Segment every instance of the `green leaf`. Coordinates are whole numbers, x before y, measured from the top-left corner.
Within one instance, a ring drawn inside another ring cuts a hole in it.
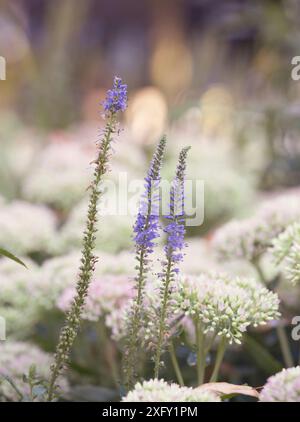
[[[259,367],[268,375],[272,375],[282,370],[282,364],[270,354],[271,353],[252,336],[248,334],[244,334],[243,339],[243,343],[245,348],[249,354]]]
[[[26,269],[27,267],[23,261],[22,261],[17,257],[8,251],[2,248],[0,248],[0,255],[4,256],[8,258],[25,267]]]

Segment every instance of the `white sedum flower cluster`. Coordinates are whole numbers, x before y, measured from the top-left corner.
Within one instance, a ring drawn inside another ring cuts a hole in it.
[[[31,344],[23,342],[18,342],[6,341],[0,343],[0,401],[16,401],[20,400],[16,391],[1,375],[12,379],[16,386],[23,395],[29,395],[29,385],[23,381],[23,375],[27,375],[32,364],[36,366],[38,377],[47,380],[50,374],[51,355],[49,355],[41,350],[37,347]],[[62,389],[63,391],[67,390],[67,382],[64,378],[60,378],[58,384]]]
[[[223,146],[218,142],[199,142],[198,137],[192,137],[186,140],[186,133],[184,136],[185,141],[188,145],[192,145],[192,153],[189,158],[189,164],[187,170],[187,178],[191,180],[195,179],[203,181],[205,186],[205,199],[204,203],[205,211],[205,223],[212,227],[218,221],[231,218],[238,213],[250,206],[254,196],[254,189],[255,181],[244,168],[239,168],[233,160],[232,151],[227,146]],[[172,178],[174,161],[176,154],[173,159],[167,161],[162,171],[163,177]],[[182,144],[182,139],[178,138],[175,131],[174,135],[174,145],[176,145],[176,140],[178,146]],[[197,204],[202,207],[202,201],[198,200]],[[198,213],[202,212],[200,207]]]
[[[234,259],[244,259],[248,261],[253,261],[268,249],[271,244],[273,239],[279,235],[290,224],[296,221],[300,218],[300,195],[286,194],[271,200],[266,201],[258,210],[255,216],[251,218],[242,220],[234,220],[228,223],[216,231],[213,241],[213,246],[218,258],[227,260]]]
[[[26,255],[37,252],[48,252],[50,245],[54,243],[56,226],[56,218],[53,212],[44,206],[40,205],[35,205],[22,201],[15,201],[8,204],[0,205],[0,244],[17,255]]]
[[[22,192],[25,198],[30,201],[52,205],[60,209],[68,210],[78,202],[84,195],[90,180],[90,174],[91,170],[87,164],[92,158],[91,152],[78,143],[65,141],[63,142],[57,142],[49,143],[41,152],[38,156],[31,172],[24,181]]]
[[[39,315],[39,307],[37,301],[33,299],[36,290],[35,286],[38,279],[38,267],[34,262],[26,258],[22,258],[28,268],[28,270],[12,261],[1,257],[0,262],[0,316],[6,319],[6,334],[14,338],[22,338],[30,332],[33,326],[37,322]]]
[[[254,279],[237,277],[233,278],[225,274],[219,273],[211,273],[207,274],[203,274],[198,277],[181,277],[178,281],[178,287],[173,296],[173,300],[174,312],[178,314],[182,313],[192,318],[196,316],[200,319],[204,333],[210,333],[227,338],[230,344],[235,343],[240,344],[243,333],[250,326],[254,327],[264,324],[273,319],[279,317],[278,307],[279,301],[277,294],[270,292],[258,282]]]
[[[105,225],[99,220],[99,235],[96,240],[96,249],[109,253],[116,253],[122,250],[130,248],[131,244],[132,228],[132,217],[125,215],[121,216],[115,215],[105,215]],[[71,212],[69,218],[61,229],[59,237],[57,241],[56,247],[53,253],[65,253],[77,248],[80,248],[82,240],[81,238],[81,234],[84,230],[85,224],[85,217],[88,205],[85,201],[78,204]],[[100,217],[102,221],[104,217]]]
[[[90,182],[93,168],[90,164],[95,154],[95,147],[91,141],[94,137],[93,129],[80,126],[74,130],[50,135],[46,146],[36,153],[31,160],[31,171],[28,171],[22,183],[22,194],[25,199],[32,202],[47,204],[54,207],[59,210],[68,211],[83,199]],[[128,139],[124,139],[124,142],[120,142],[116,147],[118,155],[112,159],[112,165],[114,172],[108,177],[116,182],[120,176],[119,173],[125,173],[130,177],[139,178],[140,171],[145,163],[145,156],[138,148],[134,148],[130,143],[130,154],[128,154]],[[14,154],[14,162],[19,154],[19,146],[18,154]],[[83,141],[83,139],[88,139],[88,141]]]
[[[31,128],[20,126],[20,122],[14,121],[10,129],[4,127],[5,123],[1,119],[1,131],[0,135],[1,141],[0,171],[1,187],[1,191],[7,193],[10,198],[18,195],[20,186],[32,168],[35,158],[41,149],[42,141],[37,131]]]
[[[293,285],[297,285],[300,281],[300,223],[296,222],[288,227],[288,228],[275,239],[273,241],[273,247],[272,251],[277,263],[282,263],[283,271],[286,278]]]
[[[40,268],[38,279],[35,285],[35,291],[36,301],[45,308],[50,309],[55,306],[58,300],[66,290],[71,291],[75,284],[77,279],[80,262],[80,254],[79,250],[75,250],[67,254],[46,260]],[[134,264],[134,259],[133,254],[123,252],[115,256],[101,252],[101,258],[95,268],[95,280],[104,275],[117,276],[123,274],[130,275]],[[113,283],[111,283],[111,289],[113,289]]]
[[[280,372],[270,377],[262,390],[260,394],[260,402],[300,402],[300,366],[284,369]]]
[[[59,295],[68,287],[75,284],[77,279],[78,269],[80,262],[80,255],[79,251],[73,251],[71,253],[57,257],[51,258],[45,261],[40,268],[39,277],[35,286],[35,295],[37,300],[43,308],[52,309]]]
[[[126,276],[117,276],[107,275],[100,278],[92,280],[89,287],[83,314],[84,319],[92,321],[98,321],[103,316],[111,313],[117,310],[122,309],[132,295],[133,287],[133,282]],[[75,294],[75,287],[70,287],[65,290],[59,298],[56,305],[63,311],[67,311],[71,304]]]
[[[123,402],[221,402],[220,398],[215,394],[209,391],[205,391],[202,389],[182,387],[174,383],[169,384],[163,380],[151,379],[151,380],[136,384],[133,390],[128,393],[127,396],[122,399]]]

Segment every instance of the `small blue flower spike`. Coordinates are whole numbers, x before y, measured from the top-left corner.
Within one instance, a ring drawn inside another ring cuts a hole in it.
[[[110,113],[114,114],[120,111],[125,111],[127,107],[127,99],[128,101],[127,92],[127,84],[122,83],[122,79],[116,76],[115,75],[114,80],[113,87],[107,91],[106,98],[103,104],[104,110],[106,113]]]

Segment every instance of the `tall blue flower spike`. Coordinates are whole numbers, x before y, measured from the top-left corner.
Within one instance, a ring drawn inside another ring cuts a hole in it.
[[[137,378],[136,364],[138,347],[138,336],[142,323],[142,314],[145,285],[150,262],[149,256],[153,251],[155,244],[155,240],[160,236],[159,211],[159,199],[158,191],[160,180],[160,172],[167,139],[163,138],[159,143],[152,160],[144,183],[145,191],[142,197],[140,207],[134,227],[134,238],[137,264],[136,269],[138,274],[135,278],[136,286],[136,296],[133,301],[131,308],[127,316],[127,323],[128,339],[125,346],[124,357],[124,367],[125,383],[128,390],[133,387]]]
[[[175,275],[179,272],[178,264],[183,258],[182,251],[185,245],[184,239],[185,231],[184,193],[184,184],[187,154],[191,147],[185,147],[180,153],[175,177],[172,184],[170,195],[170,200],[169,215],[165,216],[168,222],[164,230],[167,236],[165,248],[165,259],[160,277],[161,278],[160,297],[161,301],[159,311],[157,333],[157,341],[154,362],[155,363],[154,372],[155,378],[158,378],[161,364],[161,356],[167,331],[168,331],[167,320],[168,315],[170,294]]]
[[[57,379],[65,368],[69,360],[69,356],[80,327],[86,297],[97,259],[94,253],[97,228],[97,220],[98,202],[101,196],[101,191],[100,187],[103,177],[107,170],[111,152],[111,146],[114,134],[117,132],[117,112],[126,110],[127,104],[127,85],[122,83],[122,81],[119,77],[115,77],[112,89],[108,90],[106,98],[103,104],[106,119],[106,123],[101,140],[98,145],[98,150],[92,182],[90,186],[90,196],[85,230],[83,236],[83,243],[81,260],[76,289],[76,293],[66,317],[65,323],[61,330],[57,346],[53,364],[51,366],[51,373],[49,382],[47,400],[52,402],[57,394]]]

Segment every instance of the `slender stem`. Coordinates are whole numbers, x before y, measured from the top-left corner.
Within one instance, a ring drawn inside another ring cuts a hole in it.
[[[115,347],[111,339],[106,326],[105,326],[104,322],[100,320],[96,327],[98,334],[98,339],[99,339],[98,343],[100,350],[104,352],[105,361],[110,370],[115,387],[119,388],[120,384],[120,379],[118,367],[116,360],[116,352]]]
[[[197,371],[198,385],[204,384],[203,383],[204,379],[206,362],[205,359],[205,344],[203,332],[198,316],[195,320],[196,341],[197,359]]]
[[[125,383],[128,390],[132,388],[135,383],[135,367],[137,351],[137,338],[141,322],[140,318],[142,302],[142,292],[144,285],[144,255],[145,251],[143,249],[140,253],[139,258],[138,281],[138,285],[136,302],[133,305],[133,309],[132,326],[129,337],[128,342],[126,357],[126,364],[124,365],[125,375]]]
[[[154,377],[158,379],[160,366],[160,361],[162,350],[164,334],[165,334],[166,322],[165,323],[167,308],[169,293],[169,285],[171,281],[172,263],[171,258],[168,258],[167,266],[165,275],[165,279],[163,284],[164,290],[162,304],[160,313],[159,326],[159,333],[157,346],[155,358]]]
[[[216,358],[214,369],[210,379],[210,382],[216,382],[218,378],[219,370],[223,359],[227,344],[227,341],[225,337],[222,337],[218,347]]]
[[[218,333],[214,332],[209,340],[209,341],[206,347],[205,348],[205,354],[206,356],[209,352],[214,342],[217,335],[217,334]]]
[[[13,380],[9,377],[1,373],[0,374],[0,378],[3,377],[3,379],[7,381],[16,392],[18,396],[20,401],[22,401],[23,397],[23,394],[19,389]]]
[[[289,345],[289,341],[284,327],[280,324],[276,328],[278,338],[283,357],[286,368],[294,366],[293,359]]]
[[[174,370],[176,374],[177,380],[180,386],[184,386],[184,382],[183,378],[177,358],[173,342],[170,342],[169,349],[169,351],[170,355]]]
[[[134,386],[135,382],[135,376],[136,372],[135,367],[137,356],[137,348],[138,350],[137,339],[138,335],[141,324],[141,310],[143,299],[143,292],[145,284],[145,273],[147,270],[145,263],[146,248],[142,248],[138,253],[138,261],[137,292],[136,302],[133,305],[132,329],[130,330],[129,341],[127,349],[126,364],[126,377],[125,382],[128,390]],[[149,224],[149,220],[151,212],[152,206],[152,197],[151,192],[148,192],[148,201],[146,221],[144,230],[147,231]]]
[[[251,262],[256,271],[261,282],[265,285],[266,285],[266,279],[263,272],[258,260],[259,259],[255,259],[252,261]]]
[[[290,349],[289,340],[285,331],[284,327],[280,324],[276,327],[276,330],[278,338],[282,356],[286,367],[291,367],[294,365],[293,362],[293,357]],[[258,260],[254,260],[253,259],[252,264],[256,270],[261,281],[265,286],[266,284],[266,280]]]
[[[48,393],[47,401],[52,401],[54,396],[55,383],[60,373],[60,369],[62,366],[63,361],[61,357],[57,357],[55,362],[55,366],[53,366],[50,379]]]

